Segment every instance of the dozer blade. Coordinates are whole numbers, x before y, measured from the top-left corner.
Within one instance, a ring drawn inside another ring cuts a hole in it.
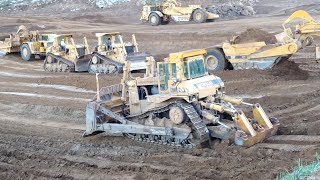
[[[0,57],[4,57],[8,52],[0,50]]]
[[[235,134],[235,144],[242,146],[249,147],[255,144],[263,141],[269,137],[275,135],[278,130],[280,124],[278,120],[274,118],[268,118],[265,112],[259,104],[256,104],[252,106],[253,118],[255,119],[251,121],[247,120],[249,119],[244,115],[245,114],[241,111],[235,114],[235,122],[236,126],[240,129]]]
[[[131,62],[130,65],[130,70],[133,71],[138,70],[142,70],[146,69],[146,56],[139,56],[135,57],[128,57],[128,59],[127,60]]]

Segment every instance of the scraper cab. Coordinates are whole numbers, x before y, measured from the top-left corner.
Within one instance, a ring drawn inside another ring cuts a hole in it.
[[[214,75],[209,75],[204,66],[204,60],[205,50],[194,50],[170,54],[164,62],[158,63],[156,68],[153,58],[149,58],[147,64],[147,70],[144,77],[132,78],[129,74],[130,63],[128,61],[124,67],[123,79],[120,84],[115,85],[103,88],[97,92],[96,98],[88,103],[86,113],[86,130],[83,136],[90,136],[103,132],[107,132],[113,134],[123,133],[125,136],[135,140],[153,143],[186,147],[190,148],[207,144],[210,138],[227,139],[233,139],[235,144],[248,147],[260,142],[273,135],[277,132],[279,122],[274,118],[269,118],[259,104],[253,104],[247,103],[240,99],[234,98],[226,95],[224,91],[224,83],[220,78]],[[238,108],[245,106],[252,110],[253,114],[251,118],[246,117],[243,111]]]

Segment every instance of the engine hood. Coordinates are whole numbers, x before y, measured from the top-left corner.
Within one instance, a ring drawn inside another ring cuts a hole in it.
[[[210,75],[206,76],[198,78],[185,81],[179,84],[177,87],[178,92],[187,92],[189,95],[198,94],[200,99],[206,97],[216,94],[219,88],[220,89],[224,87],[224,82],[220,79],[222,78],[213,75]]]

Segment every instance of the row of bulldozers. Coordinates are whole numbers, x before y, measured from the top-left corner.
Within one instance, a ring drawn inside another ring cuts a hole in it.
[[[109,74],[121,72],[125,61],[131,61],[131,70],[144,70],[146,67],[146,58],[151,56],[149,53],[139,52],[138,45],[135,36],[132,34],[132,42],[124,42],[121,34],[116,32],[114,33],[95,33],[98,39],[98,43],[93,50],[90,49],[86,37],[82,45],[75,44],[72,34],[41,34],[36,31],[29,31],[22,25],[15,34],[11,34],[0,38],[0,54],[4,54],[12,52],[20,52],[23,60],[28,61],[36,56],[44,60],[44,70],[51,72],[84,72]],[[307,12],[301,10],[293,13],[283,24],[283,32],[278,34],[274,35],[274,41],[270,42],[263,41],[246,43],[239,43],[237,36],[219,46],[215,46],[206,48],[205,63],[207,69],[211,74],[215,71],[228,70],[251,69],[266,69],[271,68],[278,63],[289,58],[300,50],[313,44],[313,36],[320,36],[320,23],[315,21]],[[319,47],[315,47],[316,58],[320,60],[320,54]],[[295,27],[291,25],[298,21]]]
[[[139,51],[135,36],[132,34],[132,42],[124,42],[121,34],[117,32],[111,33],[96,33],[96,37],[98,38],[98,45],[91,51],[85,36],[83,40],[83,44],[76,44],[72,34],[41,34],[37,31],[28,31],[25,26],[20,26],[18,30],[15,34],[11,34],[0,38],[0,54],[6,54],[14,52],[20,52],[21,57],[24,61],[28,61],[37,57],[42,60],[44,60],[44,70],[51,72],[85,72],[110,74],[117,73],[122,71],[123,63],[126,61],[131,61],[131,70],[140,70],[146,68],[146,57],[150,56],[149,54],[140,52]]]
[[[6,52],[20,51],[23,60],[27,60],[31,57],[38,56],[44,60],[44,70],[49,71],[59,72],[88,71],[96,74],[97,86],[97,94],[94,99],[87,104],[86,113],[86,129],[84,136],[90,136],[105,132],[112,134],[122,134],[131,139],[144,142],[191,148],[205,145],[212,139],[232,140],[236,145],[248,147],[260,142],[277,133],[280,122],[275,118],[269,117],[260,105],[246,102],[242,99],[230,97],[226,94],[223,81],[212,73],[216,71],[228,69],[248,69],[252,68],[261,69],[270,68],[279,62],[287,59],[301,49],[313,43],[313,36],[320,36],[320,23],[316,22],[306,11],[296,11],[283,24],[284,32],[275,35],[276,42],[269,44],[265,42],[237,43],[237,37],[219,47],[218,46],[175,53],[171,53],[163,62],[156,62],[153,57],[145,53],[140,53],[134,35],[132,43],[124,43],[119,33],[97,33],[98,44],[91,53],[85,37],[83,45],[76,45],[71,34],[40,34],[36,32],[29,32],[22,26],[17,33],[8,37],[0,44],[0,48]],[[122,71],[123,77],[119,84],[100,88],[99,81],[99,74],[108,74]],[[143,77],[135,77],[131,76],[132,70],[146,69]],[[296,19],[301,19],[301,24],[296,25],[294,31],[287,25]],[[244,111],[253,113],[249,116],[245,115]],[[319,47],[316,52],[319,56]]]

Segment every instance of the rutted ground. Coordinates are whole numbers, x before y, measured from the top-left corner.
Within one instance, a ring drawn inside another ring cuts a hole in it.
[[[62,178],[67,179],[232,179],[270,179],[275,177],[279,172],[291,167],[294,162],[300,158],[311,160],[313,156],[320,148],[320,134],[319,130],[320,120],[320,67],[315,61],[311,61],[312,50],[306,50],[292,57],[291,61],[280,64],[271,70],[263,71],[252,70],[236,71],[228,71],[216,73],[224,80],[228,94],[244,98],[250,102],[258,102],[263,106],[270,116],[275,116],[280,120],[281,124],[279,135],[271,138],[267,141],[247,149],[231,145],[227,142],[216,142],[211,144],[211,148],[186,150],[134,142],[121,136],[113,137],[102,135],[86,138],[81,137],[84,128],[86,103],[93,97],[96,89],[94,75],[84,73],[62,74],[46,73],[42,71],[43,64],[39,61],[22,62],[17,54],[0,59],[0,175],[1,179],[35,178],[44,179]],[[54,19],[48,23],[49,29],[56,32],[72,31],[79,37],[88,33],[89,39],[93,40],[93,32],[104,31],[124,31],[125,35],[136,33],[141,50],[146,50],[160,57],[165,56],[168,52],[209,46],[214,45],[230,38],[234,31],[240,31],[254,25],[269,31],[281,31],[281,23],[286,17],[279,17],[244,19],[198,25],[194,24],[176,24],[152,28],[146,25],[134,24],[107,24],[99,22],[89,24],[87,20]],[[1,17],[9,32],[15,30],[18,18]],[[100,78],[102,86],[118,83],[121,77],[117,76],[110,77],[104,76]],[[30,25],[47,23],[45,17],[30,17]],[[5,25],[0,28],[5,29]]]

